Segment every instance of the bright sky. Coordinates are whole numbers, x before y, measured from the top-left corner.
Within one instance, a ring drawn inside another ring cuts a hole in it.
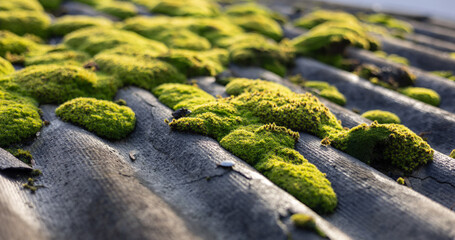
[[[455,21],[455,0],[324,0],[326,1],[335,2],[346,3],[369,7],[374,7],[385,10],[390,10],[402,12],[426,14],[435,18],[444,19]]]

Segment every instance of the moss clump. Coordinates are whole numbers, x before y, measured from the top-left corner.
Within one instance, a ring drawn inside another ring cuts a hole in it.
[[[431,105],[435,106],[439,106],[440,102],[440,97],[438,93],[433,90],[424,88],[416,87],[408,87],[406,88],[398,90],[403,94],[414,99],[418,100]]]
[[[104,13],[123,19],[129,18],[137,15],[138,13],[135,5],[131,3],[127,2],[119,1],[111,1],[104,3],[96,7],[96,11],[97,10]]]
[[[179,71],[170,64],[157,60],[144,60],[139,58],[133,57],[110,54],[100,54],[95,57],[94,61],[99,67],[101,71],[115,76],[125,85],[135,85],[150,90],[159,85],[165,83],[182,83],[186,81],[185,76],[178,72]]]
[[[159,101],[171,108],[175,110],[184,107],[191,110],[195,107],[202,104],[215,101],[214,97],[202,90],[196,87],[188,85],[178,84],[172,84],[163,84],[153,89],[153,94],[159,96]]]
[[[7,30],[19,35],[24,35],[28,33],[36,35],[36,36],[45,37],[47,36],[47,30],[50,25],[51,21],[49,17],[45,13],[41,12],[31,11],[23,11],[17,10],[15,11],[0,11],[0,30]]]
[[[281,40],[283,37],[283,32],[281,26],[274,20],[265,16],[261,15],[246,15],[244,16],[240,16],[232,17],[231,20],[234,23],[238,25],[248,32],[253,32],[261,34],[269,38],[273,39],[277,41]]]
[[[291,220],[294,225],[298,228],[314,231],[320,236],[324,238],[326,237],[326,234],[321,230],[319,228],[316,224],[314,218],[308,215],[300,213],[296,214],[294,214],[291,216]]]
[[[32,97],[42,104],[61,103],[74,98],[84,96],[93,96],[97,82],[97,78],[95,74],[79,67],[71,66],[45,65],[36,65],[24,69],[8,76],[8,78],[0,81],[0,85],[6,86],[6,88],[12,91],[16,91]]]
[[[137,57],[145,60],[149,60],[155,58],[163,54],[161,51],[157,51],[156,49],[145,49],[139,46],[125,45],[122,45],[109,49],[103,51],[98,55],[111,54],[115,55],[124,56]]]
[[[86,52],[92,55],[94,55],[104,50],[110,49],[122,45],[130,45],[158,51],[164,53],[169,49],[162,43],[144,38],[136,33],[114,29],[110,29],[95,27],[89,27],[91,28],[86,28],[75,31],[65,36],[64,40],[64,44],[73,49]]]
[[[0,11],[7,11],[24,10],[41,12],[45,10],[43,8],[38,1],[34,0],[8,0],[6,1],[1,1],[0,4]]]
[[[210,42],[205,38],[201,37],[198,35],[186,29],[180,29],[182,30],[170,31],[164,31],[157,34],[152,39],[165,43],[168,47],[176,49],[201,50],[210,50],[211,46]]]
[[[279,84],[267,81],[259,80],[254,80],[242,78],[235,78],[237,79],[232,79],[226,86],[226,93],[237,96],[245,92],[253,92],[257,91],[261,92],[266,91],[275,91],[283,93],[291,93],[292,91],[286,87],[283,86]]]
[[[134,130],[136,121],[135,113],[129,108],[124,106],[120,106],[112,102],[103,100],[99,100],[92,98],[76,98],[63,104],[56,109],[56,114],[64,121],[68,121],[81,126],[90,131],[93,132],[99,136],[114,140],[121,139],[125,137]]]
[[[0,99],[0,129],[2,129],[0,132],[0,147],[6,147],[12,144],[21,142],[22,141],[34,137],[41,127],[42,123],[40,116],[38,112],[38,108],[34,105],[29,103],[24,103],[18,102],[11,100]],[[3,92],[2,95],[6,93]]]
[[[401,185],[405,185],[405,180],[401,177],[400,177],[396,180],[397,182],[397,183]]]
[[[49,51],[45,54],[41,55],[37,55],[26,57],[25,62],[25,66],[36,65],[46,65],[50,64],[57,65],[69,65],[82,66],[83,63],[89,59],[89,55],[85,53],[68,50],[64,50],[62,51]]]
[[[295,26],[308,29],[311,29],[321,24],[328,22],[356,22],[358,21],[356,17],[348,13],[339,11],[317,10],[301,18],[297,19],[294,23]]]
[[[425,141],[403,125],[395,124],[379,124],[375,122],[370,125],[362,124],[350,130],[335,137],[332,141],[332,145],[340,149],[366,163],[381,166],[391,166],[402,170],[406,172],[410,172],[419,166],[432,161],[434,152],[431,148]]]
[[[392,34],[398,36],[402,36],[407,33],[412,33],[413,29],[412,25],[406,22],[397,19],[389,15],[388,15],[381,13],[376,13],[378,14],[373,14],[363,17],[364,20],[370,23],[372,23],[382,25],[388,28],[392,31]]]
[[[92,6],[95,6],[93,7],[100,5],[110,2],[112,0],[76,0],[74,1],[79,2]]]
[[[227,7],[225,11],[226,14],[232,16],[262,16],[270,18],[275,20],[279,22],[284,22],[286,21],[286,17],[262,5],[256,3],[250,2],[252,3],[244,3],[232,5]]]
[[[446,78],[450,80],[455,81],[455,77],[452,71],[432,71],[434,72],[430,72],[430,73],[440,77]]]
[[[0,57],[7,58],[7,57],[16,56],[22,56],[29,52],[36,50],[39,48],[38,44],[37,44],[31,40],[23,37],[18,36],[15,34],[8,31],[0,31]]]
[[[336,87],[329,84],[325,82],[317,81],[308,81],[306,82],[305,83],[305,87],[312,89],[316,89],[317,90],[316,94],[326,99],[339,105],[343,106],[346,104],[346,100],[345,96],[341,93],[340,93]]]
[[[393,113],[387,111],[377,110],[371,110],[362,114],[361,116],[368,119],[373,121],[377,121],[378,123],[383,124],[391,123],[400,124],[401,122],[399,117]]]
[[[146,7],[153,13],[158,13],[173,16],[182,16],[205,17],[211,17],[216,16],[220,13],[218,4],[210,0],[188,0],[184,1],[176,0],[132,0],[136,3],[142,5]]]
[[[452,158],[455,158],[455,149],[454,149],[449,156]]]
[[[32,158],[33,158],[30,152],[26,150],[20,149],[5,149],[9,152],[15,157],[25,163],[29,165],[31,165]]]
[[[172,50],[168,53],[161,56],[158,58],[171,64],[188,77],[197,76],[214,76],[222,72],[225,68],[228,62],[228,52],[223,49],[215,49],[203,52],[199,52],[188,50]]]
[[[337,203],[336,196],[327,179],[315,166],[311,164],[292,148],[300,135],[286,128],[271,124],[261,125],[262,121],[244,106],[243,100],[234,98],[216,99],[194,86],[173,84],[165,84],[160,86],[153,91],[163,103],[175,109],[183,107],[193,110],[189,116],[171,120],[169,124],[172,129],[180,131],[188,131],[210,136],[218,140],[222,146],[251,164],[278,185],[295,196],[301,201],[319,212],[332,212]]]
[[[49,10],[53,10],[57,9],[60,5],[62,1],[63,0],[38,0],[45,9]]]
[[[50,34],[56,36],[63,36],[67,34],[80,29],[89,27],[112,28],[114,24],[110,20],[102,17],[80,16],[73,16],[64,16],[56,19],[52,24],[49,29]]]
[[[0,77],[4,75],[7,75],[13,73],[15,70],[12,64],[8,61],[1,57],[0,58]]]
[[[251,66],[259,66],[264,68],[281,76],[284,76],[286,72],[286,66],[291,64],[291,63],[294,58],[293,48],[291,48],[286,44],[278,44],[271,40],[257,34],[243,34],[245,35],[240,35],[230,38],[225,38],[217,43],[219,46],[228,48],[231,61],[237,64]]]
[[[379,57],[397,63],[407,66],[409,66],[409,62],[407,58],[399,56],[400,55],[392,54],[387,54],[386,52],[382,51],[375,51],[374,54]]]

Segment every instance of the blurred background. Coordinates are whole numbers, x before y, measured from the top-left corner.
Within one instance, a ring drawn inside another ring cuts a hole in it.
[[[455,0],[323,0],[326,2],[342,3],[372,8],[378,11],[384,10],[402,12],[420,14],[428,15],[434,18],[455,21]]]

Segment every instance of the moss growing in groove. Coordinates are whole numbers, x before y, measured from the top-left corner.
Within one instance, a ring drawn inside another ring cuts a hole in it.
[[[249,32],[253,32],[258,33],[274,40],[277,41],[281,40],[283,37],[283,32],[281,26],[274,20],[265,16],[261,15],[247,15],[245,16],[238,16],[230,18],[231,21],[245,30]]]
[[[371,110],[362,114],[361,116],[368,119],[373,121],[377,121],[378,123],[383,124],[391,123],[400,124],[401,122],[399,117],[395,114],[387,111],[377,110]]]
[[[455,77],[452,71],[432,71],[434,72],[430,72],[430,73],[440,77],[446,78],[450,80],[455,81]]]
[[[402,170],[406,172],[410,172],[419,166],[432,161],[434,152],[431,148],[425,141],[403,125],[395,124],[380,124],[374,122],[370,125],[362,124],[348,131],[337,136],[332,139],[332,145],[368,164],[380,166],[391,166]]]
[[[300,200],[317,211],[322,212],[331,212],[335,208],[337,200],[329,181],[325,177],[315,166],[311,164],[292,148],[300,135],[286,128],[271,124],[262,125],[258,118],[241,106],[233,103],[231,98],[215,100],[212,96],[193,86],[186,85],[164,84],[154,90],[154,94],[167,105],[175,109],[179,107],[188,107],[193,111],[189,116],[174,120],[169,124],[172,129],[180,131],[188,131],[210,136],[218,140],[221,145],[257,168],[278,185],[293,194]],[[204,102],[203,104],[195,102],[197,101]]]
[[[412,25],[404,21],[399,20],[389,15],[381,13],[376,13],[378,14],[372,14],[367,16],[363,16],[362,19],[370,23],[378,24],[384,26],[388,28],[392,31],[392,34],[398,36],[402,36],[406,34],[407,33],[412,33],[413,29]]]
[[[449,157],[450,155],[450,157],[455,159],[455,149],[450,153]]]
[[[397,182],[397,183],[401,185],[405,185],[405,180],[401,177],[400,177],[396,180]]]
[[[38,0],[41,4],[46,10],[53,10],[57,9],[60,5],[62,1],[63,0]]]
[[[5,149],[9,152],[15,157],[25,163],[29,165],[31,165],[32,158],[33,158],[30,152],[26,150],[20,149]]]
[[[84,62],[88,60],[91,57],[87,54],[82,52],[78,52],[70,50],[62,51],[49,51],[44,54],[29,56],[25,58],[25,66],[38,65],[47,65],[51,64],[56,65],[69,65],[82,66]]]
[[[15,34],[8,31],[1,31],[0,29],[0,57],[7,58],[5,57],[13,55],[18,56],[22,56],[29,52],[37,50],[41,47],[37,44],[31,40],[23,37],[18,36]]]
[[[164,31],[156,35],[153,39],[165,43],[168,47],[176,49],[201,50],[210,50],[211,46],[210,42],[205,38],[201,37],[198,35],[186,29],[180,29],[182,30],[170,31]]]
[[[124,106],[120,106],[112,102],[103,100],[99,100],[92,98],[77,98],[64,103],[56,109],[56,114],[64,121],[68,121],[81,126],[90,131],[93,132],[99,136],[115,140],[124,138],[134,130],[136,121],[135,113],[128,107]]]
[[[136,16],[138,12],[135,5],[129,2],[117,1],[111,1],[104,3],[97,6],[96,9],[97,10],[104,13],[117,17],[121,19],[124,19]]]
[[[2,129],[0,132],[0,147],[6,147],[12,144],[18,143],[24,140],[34,137],[40,129],[42,125],[42,121],[38,112],[38,108],[34,104],[21,102],[17,102],[13,100],[4,99],[4,95],[0,100],[0,129]],[[5,94],[4,92],[0,91],[0,96]]]
[[[51,22],[50,18],[43,12],[27,11],[21,11],[18,10],[14,11],[0,11],[0,30],[7,30],[19,35],[24,35],[28,33],[33,34],[37,36],[46,37],[48,28]]]
[[[222,72],[225,68],[228,63],[228,51],[221,49],[213,49],[208,51],[203,52],[199,52],[188,50],[171,50],[166,54],[159,57],[159,59],[171,64],[188,77],[199,76],[214,76]]]
[[[110,54],[122,56],[126,56],[137,57],[145,60],[149,60],[157,57],[163,54],[161,51],[158,51],[154,49],[145,49],[139,46],[125,45],[121,45],[116,47],[102,51],[99,55]]]
[[[318,235],[324,238],[326,238],[326,234],[317,226],[315,221],[314,218],[308,215],[300,213],[296,214],[294,214],[291,216],[291,220],[294,225],[298,228],[315,231]]]
[[[301,18],[297,19],[294,23],[295,26],[308,29],[311,29],[321,24],[328,22],[356,22],[358,21],[356,17],[355,16],[345,12],[338,11],[320,10],[316,10],[318,11],[314,11],[307,15]]]
[[[0,58],[0,77],[4,75],[7,75],[13,73],[15,70],[12,64],[8,61],[1,57]]]
[[[282,23],[286,22],[286,17],[282,15],[277,12],[275,12],[268,8],[263,5],[251,2],[252,3],[244,3],[232,5],[227,7],[225,11],[225,14],[232,16],[258,16],[258,15],[270,18]]]
[[[36,65],[24,69],[8,76],[4,79],[0,81],[0,86],[4,86],[8,91],[16,91],[32,97],[42,104],[60,103],[77,97],[88,96],[92,96],[96,93],[97,78],[95,74],[80,67],[72,66],[44,65]]]
[[[74,0],[74,1],[86,4],[92,6],[96,6],[104,4],[109,2],[113,0]]]
[[[0,1],[0,11],[7,11],[24,10],[41,12],[45,11],[38,1],[34,0],[7,0],[5,1]]]
[[[435,106],[439,106],[440,102],[440,97],[438,93],[433,90],[425,88],[415,87],[408,87],[406,88],[398,90],[403,94],[407,96],[422,102]]]
[[[392,54],[387,54],[386,52],[382,51],[375,51],[374,54],[379,57],[393,62],[401,64],[407,66],[409,66],[409,62],[407,58],[399,56],[400,55]]]
[[[250,66],[259,66],[264,68],[281,76],[284,76],[286,72],[286,66],[290,64],[294,58],[294,49],[285,43],[279,44],[258,34],[243,34],[245,35],[240,35],[230,38],[226,38],[216,43],[222,47],[227,47],[230,53],[230,58],[233,63]]]
[[[291,93],[292,91],[288,88],[282,85],[272,82],[261,80],[254,80],[243,78],[236,78],[229,81],[229,82],[226,86],[226,93],[237,96],[245,92],[251,92],[260,91],[258,92],[267,91],[275,91],[283,93]]]
[[[325,82],[317,81],[309,81],[305,82],[305,87],[312,89],[316,89],[317,90],[316,94],[326,99],[339,105],[343,106],[346,104],[346,100],[345,96],[341,93],[340,93],[336,87],[329,84]]]
[[[63,36],[67,34],[80,29],[89,27],[112,28],[114,23],[108,19],[102,17],[82,16],[77,16],[79,15],[74,16],[68,15],[70,16],[64,16],[56,19],[49,28],[49,34],[56,36]]]
[[[180,84],[173,84],[169,83],[167,84],[163,84],[153,89],[153,94],[159,96],[159,101],[171,108],[175,110],[183,107],[188,109],[193,110],[195,106],[201,105],[206,103],[215,101],[215,98],[213,96],[198,88],[193,86]]]
[[[64,44],[73,49],[86,52],[92,55],[94,55],[104,50],[110,49],[122,45],[130,45],[155,50],[159,52],[164,53],[168,51],[167,47],[162,43],[153,40],[147,39],[135,33],[131,32],[113,29],[108,29],[96,27],[89,27],[91,28],[86,28],[75,31],[65,36],[64,40]]]
[[[168,63],[157,60],[145,60],[135,57],[115,55],[113,54],[99,54],[94,58],[94,62],[100,67],[100,71],[114,75],[125,85],[133,85],[144,88],[148,90],[151,90],[161,84],[166,83],[184,83],[186,80],[185,76],[181,74],[178,70]]]
[[[217,3],[210,0],[188,0],[184,1],[178,0],[132,0],[133,2],[144,6],[149,9],[153,13],[159,13],[172,16],[182,16],[205,17],[212,17],[216,16],[220,14],[219,6]]]

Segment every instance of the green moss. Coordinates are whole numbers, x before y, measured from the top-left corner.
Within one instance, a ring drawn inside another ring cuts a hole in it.
[[[277,41],[281,40],[283,37],[283,32],[281,26],[274,20],[268,17],[261,15],[247,15],[243,16],[236,16],[231,18],[232,22],[238,25],[248,32],[253,32],[261,34],[269,38],[273,39]]]
[[[0,129],[3,129],[0,132],[0,147],[6,147],[12,144],[18,143],[24,140],[34,137],[41,127],[42,123],[40,116],[38,112],[38,108],[34,105],[29,103],[25,103],[17,102],[12,100],[4,99],[4,96],[0,100]],[[0,91],[2,93],[1,95],[10,95]]]
[[[28,182],[22,185],[24,189],[26,189],[30,190],[30,192],[34,194],[37,191],[38,187],[39,186],[35,186],[35,180],[32,178],[28,178]]]
[[[0,11],[0,30],[7,30],[19,35],[23,35],[28,33],[43,37],[47,37],[47,30],[50,25],[51,21],[49,17],[43,12],[29,11],[16,10],[14,11]]]
[[[314,11],[307,15],[301,18],[297,19],[294,23],[295,26],[308,29],[311,29],[321,24],[328,22],[356,22],[358,21],[356,17],[348,13],[339,11],[317,10],[318,11]]]
[[[316,224],[314,218],[308,215],[300,213],[299,213],[291,215],[291,219],[292,223],[298,228],[314,231],[320,236],[324,238],[326,238],[326,234],[321,230],[319,228]]]
[[[25,163],[29,165],[31,165],[32,158],[33,158],[30,152],[26,150],[20,149],[5,149],[9,152],[15,157]]]
[[[150,90],[159,85],[165,83],[182,83],[186,81],[185,76],[178,72],[179,71],[170,64],[157,60],[144,60],[139,58],[133,57],[110,54],[100,54],[93,59],[100,68],[100,71],[115,75],[124,85],[135,85]]]
[[[412,33],[413,29],[412,25],[406,22],[396,19],[392,16],[381,13],[376,13],[378,14],[372,14],[365,17],[363,19],[368,22],[376,24],[382,25],[392,30],[394,35],[401,36],[407,33]]]
[[[43,8],[38,1],[34,0],[8,0],[6,1],[0,1],[0,11],[10,11],[21,10],[36,11],[41,12],[45,10]]]
[[[271,40],[267,39],[260,35],[256,34],[244,34],[229,38],[224,39],[218,42],[218,46],[227,47],[230,53],[230,58],[233,63],[250,66],[259,66],[264,68],[281,76],[284,76],[286,72],[286,66],[290,64],[294,58],[293,48],[291,48],[286,44],[278,44]]]
[[[8,76],[9,77],[0,81],[0,86],[2,85],[11,91],[16,91],[32,97],[42,104],[59,103],[78,97],[85,96],[92,96],[96,93],[97,78],[95,74],[79,67],[71,66],[45,65],[36,65],[24,69]]]
[[[326,99],[339,105],[343,106],[346,104],[346,100],[345,96],[341,93],[340,93],[336,87],[329,84],[325,82],[317,81],[308,81],[305,83],[305,87],[312,89],[316,89],[317,91],[316,93],[320,96]]]
[[[153,94],[159,97],[159,101],[171,108],[175,110],[185,107],[186,108],[192,110],[197,106],[206,103],[215,101],[214,97],[202,90],[196,87],[188,85],[178,84],[172,84],[163,84],[153,89]]]
[[[405,58],[395,54],[390,54],[390,55],[383,51],[375,51],[374,54],[379,57],[385,59],[389,60],[393,62],[401,64],[407,66],[409,66],[409,62],[408,59]]]
[[[377,110],[371,110],[366,112],[361,115],[363,117],[373,121],[376,121],[381,124],[391,123],[400,124],[401,122],[399,117],[393,113],[387,111]]]
[[[56,109],[56,114],[64,121],[68,121],[81,126],[90,131],[93,132],[99,136],[115,140],[124,138],[134,130],[136,121],[135,113],[129,108],[124,106],[120,106],[112,102],[103,100],[99,100],[92,98],[77,98],[64,103]]]
[[[109,2],[112,0],[76,0],[74,1],[79,2],[92,6],[96,6],[104,4]]]
[[[214,76],[222,72],[225,68],[228,63],[228,51],[221,49],[213,49],[213,50],[202,52],[193,51],[189,50],[172,50],[158,58],[162,60],[171,64],[188,77],[199,76]]]
[[[102,17],[80,16],[76,15],[74,16],[70,15],[68,16],[64,16],[56,19],[52,24],[49,29],[50,34],[56,36],[63,36],[67,34],[80,29],[89,27],[112,28],[114,24],[110,20]]]
[[[397,182],[397,183],[401,185],[405,185],[405,180],[401,177],[400,177],[396,180]]]
[[[198,35],[186,29],[180,29],[182,30],[170,31],[164,31],[154,36],[155,40],[165,43],[168,47],[176,49],[201,50],[210,50],[211,46],[210,42],[205,38],[201,37]]]
[[[53,10],[57,9],[60,5],[62,1],[63,0],[38,0],[41,4],[46,10]]]
[[[84,62],[88,60],[90,56],[85,53],[68,50],[64,51],[50,51],[45,54],[38,55],[26,57],[25,62],[25,66],[36,65],[52,64],[57,65],[69,65],[82,66]]]
[[[449,156],[452,158],[455,158],[455,149],[454,149]]]
[[[97,10],[104,13],[123,19],[129,18],[137,15],[138,13],[135,5],[131,3],[127,2],[119,1],[111,1],[104,3],[96,7],[96,11]]]
[[[226,93],[237,96],[245,92],[253,92],[257,91],[261,92],[266,91],[275,91],[285,93],[289,93],[293,92],[290,89],[279,84],[267,81],[259,80],[254,80],[242,78],[235,78],[237,79],[232,79],[226,86]]]
[[[7,58],[5,57],[13,55],[22,56],[31,51],[37,50],[39,48],[38,44],[37,44],[31,40],[23,37],[20,37],[15,34],[8,31],[0,31],[0,57]]]
[[[7,75],[13,73],[15,70],[12,64],[8,61],[3,58],[0,57],[0,77],[4,75]]]
[[[406,172],[410,172],[420,166],[432,161],[434,152],[426,142],[420,137],[404,126],[397,124],[379,124],[375,122],[370,125],[363,124],[337,136],[332,141],[332,145],[340,149],[366,163],[381,166],[391,166],[402,170]]]
[[[328,21],[313,28],[308,32],[292,40],[291,42],[294,46],[298,54],[310,56],[341,54],[347,46],[351,45],[357,47],[365,49],[374,50],[378,48],[379,44],[377,41],[367,34],[363,27],[357,21],[349,22],[344,22]]]
[[[452,71],[432,71],[434,72],[430,72],[430,73],[440,77],[446,78],[450,80],[455,81],[455,77]]]
[[[219,15],[219,6],[215,2],[208,0],[188,0],[184,1],[176,0],[132,0],[136,3],[142,5],[146,7],[153,13],[159,13],[172,16],[183,16],[206,17],[211,17]]]
[[[118,46],[110,49],[104,50],[99,54],[112,54],[121,56],[125,56],[138,57],[144,59],[148,59],[147,60],[155,58],[163,54],[162,51],[161,51],[154,49],[144,49],[143,47],[132,45],[120,45]]]
[[[225,11],[226,14],[232,16],[258,16],[258,15],[274,19],[275,20],[282,23],[286,21],[286,17],[276,12],[275,12],[268,8],[263,5],[251,2],[252,3],[244,3],[232,5],[227,7]]]
[[[162,43],[147,39],[135,33],[121,30],[101,28],[97,27],[89,27],[91,28],[86,28],[75,31],[65,36],[64,40],[64,44],[73,49],[86,52],[92,55],[94,55],[104,50],[110,49],[122,45],[130,45],[155,50],[163,53],[167,52],[167,47]]]
[[[439,106],[440,102],[440,97],[438,93],[433,90],[424,88],[416,87],[408,87],[406,88],[398,90],[403,94],[414,99],[418,100],[431,105],[435,106]]]

